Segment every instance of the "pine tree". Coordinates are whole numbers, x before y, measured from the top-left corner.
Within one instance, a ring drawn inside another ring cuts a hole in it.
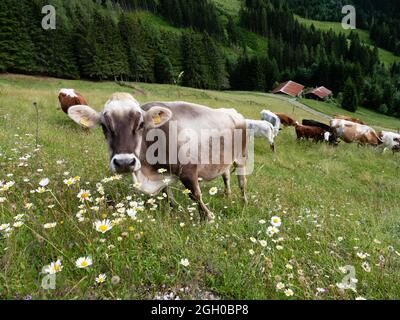
[[[205,88],[205,74],[206,72],[205,67],[203,47],[201,40],[192,30],[185,32],[182,36],[182,58],[184,75],[183,78],[183,84],[186,86],[198,88]]]
[[[3,0],[0,3],[0,71],[22,72],[29,73],[34,72],[36,68],[34,57],[34,50],[33,43],[29,35],[26,23],[26,13],[28,10],[25,1]]]
[[[345,85],[343,93],[342,107],[347,110],[352,112],[356,112],[358,108],[358,95],[357,90],[351,78],[349,77],[346,82]]]

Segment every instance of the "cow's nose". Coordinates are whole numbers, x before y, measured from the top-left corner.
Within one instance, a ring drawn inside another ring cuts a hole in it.
[[[111,171],[124,172],[137,171],[140,167],[139,160],[132,154],[118,154],[120,155],[115,155],[111,161],[111,166],[110,164]]]
[[[118,159],[114,158],[113,162],[116,168],[126,167],[130,167],[135,165],[136,161],[136,159]]]

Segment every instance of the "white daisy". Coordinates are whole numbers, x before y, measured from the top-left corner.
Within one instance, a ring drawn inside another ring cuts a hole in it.
[[[100,284],[105,282],[105,281],[107,277],[105,274],[99,274],[98,277],[95,278],[96,283]]]
[[[91,194],[89,190],[80,190],[80,191],[77,196],[80,200],[82,202],[91,200],[90,199]]]
[[[91,257],[87,256],[89,257],[81,257],[76,260],[75,264],[77,268],[81,268],[82,269],[90,267],[92,265],[92,261]]]
[[[184,267],[188,267],[190,263],[189,264],[189,260],[185,258],[186,259],[181,259],[180,264],[184,266]]]
[[[281,224],[281,219],[277,216],[273,216],[271,219],[271,225],[275,227],[279,227]]]
[[[47,178],[42,179],[39,183],[39,185],[42,187],[46,187],[49,183],[49,179]]]
[[[103,233],[103,234],[112,229],[112,227],[111,223],[109,219],[106,219],[101,221],[99,220],[94,222],[94,227],[98,232]]]
[[[63,267],[61,262],[62,261],[58,260],[55,262],[51,262],[51,264],[46,267],[44,271],[49,274],[55,274],[61,271],[62,271]]]

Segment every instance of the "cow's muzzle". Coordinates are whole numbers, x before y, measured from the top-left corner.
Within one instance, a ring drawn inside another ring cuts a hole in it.
[[[110,171],[120,173],[127,173],[137,171],[141,168],[141,164],[139,159],[133,154],[117,154],[111,159],[110,166]]]

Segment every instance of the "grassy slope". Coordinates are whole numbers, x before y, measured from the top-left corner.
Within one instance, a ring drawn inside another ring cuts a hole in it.
[[[199,224],[197,212],[190,214],[186,208],[192,204],[181,192],[182,188],[179,184],[173,189],[184,210],[172,210],[162,201],[159,208],[138,213],[139,221],[127,219],[103,236],[92,229],[92,220],[106,216],[111,219],[116,210],[101,204],[99,213],[89,209],[83,222],[78,222],[75,216],[79,209],[77,194],[80,188],[90,189],[94,198],[98,197],[95,184],[108,175],[106,146],[99,128],[86,135],[57,108],[57,90],[62,87],[74,87],[84,95],[92,106],[99,110],[112,92],[123,90],[115,84],[3,75],[0,80],[0,181],[15,181],[16,185],[0,196],[8,199],[0,205],[0,223],[12,223],[16,214],[25,213],[25,225],[13,231],[11,237],[0,240],[0,298],[21,298],[28,294],[36,298],[122,298],[145,299],[170,290],[177,292],[182,287],[188,287],[187,293],[178,292],[181,298],[203,298],[208,291],[222,298],[254,298],[283,299],[287,296],[274,288],[279,280],[294,290],[294,299],[353,299],[359,295],[369,299],[398,298],[400,257],[389,246],[400,252],[400,211],[398,206],[399,182],[399,157],[388,153],[384,155],[372,149],[343,144],[334,149],[322,144],[296,143],[293,128],[283,130],[277,139],[277,153],[273,155],[263,140],[257,139],[255,147],[255,172],[248,177],[249,206],[243,208],[235,181],[231,200],[220,193],[211,197],[207,191],[211,186],[223,187],[220,180],[202,186],[205,200],[218,216],[215,224]],[[224,93],[183,88],[179,89],[165,85],[136,84],[148,94],[136,96],[141,103],[146,101],[183,99],[216,107],[235,107],[247,117],[258,118],[259,111],[266,106],[272,110],[292,114],[292,106],[280,100],[247,94]],[[119,181],[104,183],[107,198],[126,203],[125,197],[129,195],[136,199],[148,199],[134,192],[129,176]],[[55,290],[40,290],[42,266],[62,257],[64,268],[58,275]],[[338,267],[353,264],[358,282],[357,293],[337,290],[335,284],[344,278]],[[35,152],[34,137],[25,135],[35,133],[35,113],[31,106],[33,99],[40,104],[40,150]],[[271,239],[264,232],[274,214],[282,218],[280,233]],[[74,267],[75,258],[90,254],[95,262],[87,271]],[[44,176],[50,179],[49,192],[42,194],[30,193]],[[373,269],[370,273],[363,271],[357,251],[371,254],[366,260]],[[80,186],[66,187],[62,182],[66,177],[81,175]],[[102,285],[96,285],[93,278],[100,273],[106,273],[109,279]],[[27,167],[19,166],[21,155],[32,154]],[[303,117],[316,118],[296,109],[294,116],[299,120]],[[251,243],[250,236],[267,242],[267,247]],[[56,229],[43,229],[43,223],[57,221]],[[188,258],[191,264],[186,268],[178,263],[183,258]],[[120,276],[120,282],[114,285],[109,281],[112,276]],[[316,296],[317,288],[326,288],[329,292]],[[25,210],[24,203],[34,203],[33,209]],[[379,256],[385,257],[385,263],[379,265]],[[276,240],[283,247],[278,251]],[[56,160],[66,160],[58,165]],[[289,262],[294,270],[286,267]],[[267,224],[259,224],[265,218]]]
[[[299,21],[305,25],[309,26],[314,25],[318,29],[326,31],[332,30],[337,33],[343,33],[347,35],[352,31],[350,30],[344,30],[339,22],[328,22],[312,20],[303,18],[299,16],[295,16]],[[395,62],[400,62],[400,57],[396,56],[392,53],[384,49],[378,48],[381,61],[388,65],[389,65]],[[365,43],[372,46],[372,42],[367,31],[359,29],[355,30],[358,34],[361,40]]]

